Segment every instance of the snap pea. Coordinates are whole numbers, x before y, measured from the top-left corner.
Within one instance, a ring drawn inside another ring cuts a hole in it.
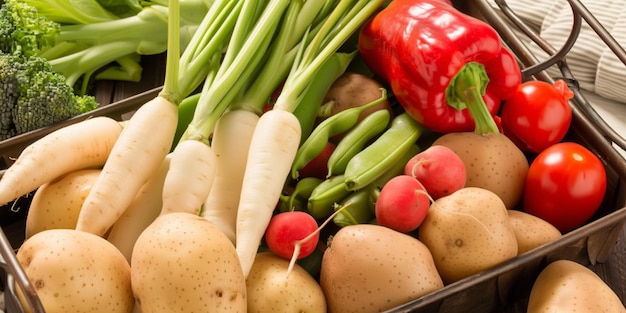
[[[348,131],[345,135],[339,142],[330,156],[327,163],[328,173],[329,177],[336,174],[343,174],[350,159],[360,152],[367,143],[380,134],[387,128],[390,120],[390,112],[385,109],[381,109],[370,114],[358,123],[355,127]]]
[[[279,209],[281,212],[294,211],[306,211],[307,207],[308,198],[310,197],[312,192],[323,180],[316,177],[306,177],[299,180],[294,187],[292,191],[288,194],[284,194],[280,196],[279,201]]]
[[[333,219],[333,221],[337,226],[342,227],[350,225],[354,225],[368,223],[374,216],[374,209],[375,204],[374,193],[374,188],[364,188],[357,191],[353,192],[338,204],[335,205],[335,211],[342,209]]]
[[[401,158],[416,141],[423,132],[425,128],[406,113],[402,113],[394,118],[389,128],[371,144],[366,147],[351,159],[346,168],[345,175],[345,182],[347,190],[358,190],[371,183]]]
[[[326,179],[313,190],[307,204],[307,210],[314,218],[319,219],[327,218],[329,216],[333,213],[333,206],[341,201],[351,193],[346,187],[343,175],[338,175]]]
[[[297,179],[299,175],[298,171],[308,164],[311,160],[321,153],[328,142],[330,137],[343,133],[355,126],[361,113],[369,108],[379,104],[387,99],[387,93],[385,89],[381,88],[382,93],[381,98],[359,107],[352,108],[339,112],[332,116],[324,120],[317,125],[298,150],[292,164],[291,175],[293,179]]]
[[[301,125],[301,132],[302,136],[300,144],[302,144],[312,131],[317,114],[323,103],[325,95],[332,85],[335,80],[343,74],[350,63],[353,60],[356,53],[341,53],[337,52],[330,57],[322,66],[312,78],[302,98],[302,102],[297,106],[293,113],[298,119]]]

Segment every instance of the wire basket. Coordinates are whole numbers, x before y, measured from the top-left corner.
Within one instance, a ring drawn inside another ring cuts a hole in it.
[[[619,149],[626,151],[626,138],[605,121],[581,90],[577,79],[567,61],[568,54],[578,41],[582,26],[585,22],[595,34],[615,55],[626,67],[626,51],[620,44],[580,0],[566,0],[571,9],[571,30],[562,46],[554,47],[523,20],[516,13],[508,4],[506,0],[467,0],[467,5],[474,15],[478,15],[496,29],[504,42],[514,53],[519,60],[524,79],[537,79],[549,82],[559,79],[565,80],[574,93],[574,97],[570,102],[574,110],[579,111],[584,117],[592,122],[606,139]],[[530,40],[542,49],[549,57],[539,56],[527,47]],[[558,67],[562,77],[551,77],[545,70],[554,66]],[[626,168],[626,163],[619,159],[614,161],[612,165],[622,168]]]

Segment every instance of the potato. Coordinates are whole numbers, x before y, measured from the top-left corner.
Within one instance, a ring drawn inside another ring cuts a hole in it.
[[[190,213],[174,212],[159,216],[137,239],[131,258],[131,278],[133,290],[142,313],[175,312],[246,312],[246,284],[242,268],[234,246],[227,236],[205,218]]]
[[[34,194],[27,216],[25,230],[27,239],[41,231],[48,229],[75,229],[76,223],[81,207],[94,182],[100,173],[101,169],[84,169],[71,172],[39,187]]]
[[[551,312],[566,312],[589,313],[606,312],[625,313],[626,309],[618,296],[599,276],[585,266],[569,260],[558,260],[549,264],[540,274],[535,281],[530,293],[527,310],[528,313]]]
[[[322,108],[321,119],[330,116],[347,109],[355,107],[359,107],[377,100],[381,98],[381,89],[383,86],[376,80],[362,74],[351,72],[345,72],[333,83],[327,92],[323,102],[324,106]],[[387,109],[391,111],[390,105],[388,101],[384,101],[379,104],[366,110],[360,114],[359,121],[371,113],[381,109]]]
[[[306,313],[318,312],[322,313],[326,312],[326,300],[320,285],[309,273],[296,263],[287,277],[289,261],[270,252],[262,252],[257,255],[248,276],[246,281],[248,302],[248,313],[261,312],[289,313],[293,312]]]
[[[513,209],[520,202],[529,166],[528,160],[520,149],[509,139],[505,135],[497,134],[490,134],[482,135],[472,132],[447,133],[435,140],[432,145],[443,145],[449,147],[462,159],[466,169],[466,187],[478,187],[487,189],[498,195],[504,203],[507,209]]]
[[[526,252],[547,243],[557,239],[562,236],[561,232],[554,226],[546,221],[540,218],[522,211],[516,210],[508,210],[510,220],[516,236],[518,245],[518,255]]]
[[[449,195],[438,199],[433,202],[424,221],[418,230],[418,237],[428,248],[431,252],[438,271],[446,284],[454,282],[492,267],[516,256],[518,250],[516,237],[503,202],[496,194],[484,188],[472,187],[465,187]]]
[[[122,254],[111,244],[103,238],[90,233],[67,229],[52,229],[39,232],[26,240],[17,252],[17,258],[36,290],[47,313],[86,312],[92,313],[105,312],[132,312],[134,301],[131,287],[130,268],[128,263]]]
[[[383,226],[368,224],[344,226],[333,236],[328,248],[324,252],[320,273],[320,283],[328,304],[328,311],[345,313],[352,312],[382,312],[442,288],[443,283],[435,267],[432,255],[425,245],[415,238]]]

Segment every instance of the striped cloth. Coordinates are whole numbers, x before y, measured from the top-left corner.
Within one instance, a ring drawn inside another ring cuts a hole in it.
[[[587,23],[583,21],[582,27],[576,43],[567,56],[566,60],[584,93],[595,109],[616,131],[626,138],[626,67],[595,33]],[[567,0],[507,0],[506,2],[514,11],[521,18],[557,50],[563,45],[572,29],[572,9]],[[626,0],[580,0],[584,5],[600,22],[622,46],[626,48]],[[529,49],[542,61],[549,56],[540,48],[529,40]],[[547,70],[552,77],[562,76],[556,66]],[[493,0],[489,0],[496,9],[497,7]],[[620,151],[625,157],[626,152]]]

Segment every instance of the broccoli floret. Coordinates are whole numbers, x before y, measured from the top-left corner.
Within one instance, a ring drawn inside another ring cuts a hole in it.
[[[60,31],[61,25],[57,23],[39,15],[37,9],[21,0],[5,0],[0,9],[0,50],[5,53],[12,54],[17,54],[27,56],[37,55],[41,51],[46,48],[53,46]]]
[[[0,112],[0,140],[51,125],[55,123],[97,108],[98,104],[93,96],[76,96],[71,87],[67,84],[64,76],[53,71],[51,65],[44,59],[36,56],[24,57],[4,54],[0,54],[0,86],[2,86],[2,92]]]

